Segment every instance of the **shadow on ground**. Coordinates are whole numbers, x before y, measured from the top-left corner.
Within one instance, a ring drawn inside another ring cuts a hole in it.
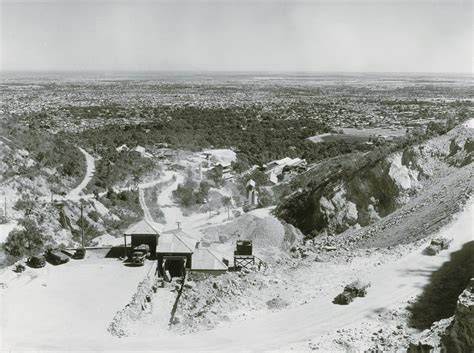
[[[122,246],[115,246],[109,249],[105,255],[105,258],[117,258],[125,256],[125,254],[128,254],[131,250],[130,246],[125,249],[125,247],[121,245]]]
[[[439,269],[431,274],[429,284],[424,287],[423,292],[415,302],[407,308],[413,314],[408,324],[412,327],[419,329],[426,329],[431,327],[432,323],[451,316],[454,314],[458,297],[469,283],[470,278],[474,277],[474,240],[463,246],[461,250],[452,253],[449,261],[445,262]]]

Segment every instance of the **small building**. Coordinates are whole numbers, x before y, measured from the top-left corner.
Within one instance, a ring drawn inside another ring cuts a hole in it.
[[[166,272],[172,277],[182,277],[186,271],[196,271],[217,274],[227,271],[227,265],[208,249],[201,249],[198,242],[192,237],[179,228],[162,232],[157,231],[161,225],[144,220],[140,221],[131,225],[124,233],[125,250],[127,253],[127,237],[131,238],[129,243],[132,249],[142,244],[148,245],[150,249],[151,258],[158,260],[158,273],[164,277]],[[130,255],[126,253],[126,256]]]
[[[160,235],[159,244],[156,251],[158,263],[158,268],[161,274],[168,270],[171,277],[179,277],[183,275],[184,271],[203,272],[211,274],[221,274],[227,271],[227,265],[210,250],[200,247],[200,243],[181,229],[180,228],[164,232]]]
[[[208,249],[197,247],[194,250],[193,255],[192,272],[200,272],[217,275],[225,273],[228,269],[227,265],[223,261],[223,260],[218,258],[213,252]]]
[[[159,233],[156,225],[152,224],[144,219],[140,221],[129,226],[128,228],[124,233],[124,237],[125,249],[127,249],[127,236],[130,237],[130,242],[132,249],[142,244],[145,244],[149,246],[151,255],[153,258],[156,251],[158,243]]]
[[[305,165],[306,163],[305,159],[295,158],[294,159],[287,157],[284,158],[279,160],[272,161],[265,165],[265,174],[269,175],[271,173],[278,175],[282,174],[285,167],[295,167],[301,165]]]
[[[171,277],[179,277],[183,275],[185,269],[191,269],[193,258],[193,250],[195,241],[180,229],[177,229],[164,232],[160,235],[158,247],[156,249],[156,255],[158,262],[158,269],[160,274],[163,275],[165,271],[169,271]]]

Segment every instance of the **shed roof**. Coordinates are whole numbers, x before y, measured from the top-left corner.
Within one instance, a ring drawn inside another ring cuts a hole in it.
[[[194,250],[193,256],[192,267],[193,270],[221,270],[226,271],[228,268],[213,252],[208,249],[203,248],[199,248]]]
[[[156,252],[159,253],[188,253],[192,254],[193,252],[196,241],[179,229],[163,232],[160,236]]]
[[[129,226],[125,232],[123,233],[126,235],[132,235],[136,234],[145,235],[159,235],[159,233],[155,225],[154,225],[147,221],[147,220],[144,219],[140,221]]]

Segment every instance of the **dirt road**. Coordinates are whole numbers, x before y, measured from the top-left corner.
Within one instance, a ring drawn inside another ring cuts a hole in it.
[[[376,316],[420,293],[423,287],[428,283],[429,275],[441,266],[445,261],[449,260],[450,253],[459,250],[465,243],[474,240],[474,202],[471,201],[466,208],[455,221],[441,231],[443,236],[454,239],[451,248],[433,257],[421,255],[421,251],[417,251],[395,262],[382,266],[366,279],[372,283],[367,297],[356,299],[350,306],[340,306],[332,304],[332,300],[337,293],[332,293],[311,303],[277,313],[267,313],[254,320],[231,324],[226,327],[221,327],[211,331],[202,332],[182,337],[178,346],[175,338],[167,337],[160,339],[160,348],[166,350],[173,350],[184,351],[189,349],[225,351],[239,351],[244,350],[256,351],[281,349],[344,327],[359,321]]]
[[[79,185],[68,193],[63,199],[70,200],[75,200],[80,199],[82,193],[85,188],[91,180],[94,174],[95,170],[95,159],[86,151],[82,147],[78,147],[79,149],[84,155],[86,159],[86,173],[83,179]]]
[[[68,330],[59,329],[60,325],[55,326],[58,331],[37,332],[33,335],[25,333],[20,340],[18,333],[12,337],[10,331],[5,331],[9,336],[8,341],[4,341],[4,348],[18,349],[23,348],[60,349],[67,345],[80,349],[128,350],[132,351],[138,347],[142,350],[184,351],[252,351],[287,350],[309,340],[376,316],[404,303],[409,299],[422,292],[423,287],[428,283],[429,276],[450,258],[450,253],[458,251],[464,243],[472,241],[474,225],[474,204],[472,200],[456,220],[441,230],[440,235],[454,239],[451,247],[436,256],[425,256],[421,254],[422,248],[394,262],[379,266],[363,279],[372,282],[366,298],[358,298],[348,306],[340,306],[332,304],[332,300],[337,293],[332,293],[303,305],[275,313],[264,311],[256,319],[229,323],[210,331],[205,331],[183,336],[169,332],[156,336],[137,333],[137,336],[119,339],[108,337],[104,329],[91,332],[86,341],[78,332],[73,337]],[[12,305],[19,305],[18,300],[11,296]],[[4,322],[11,320],[7,315],[3,317]],[[53,321],[57,320],[64,322],[58,318],[48,318]],[[317,280],[317,273],[310,280]],[[31,312],[28,316],[31,322]]]

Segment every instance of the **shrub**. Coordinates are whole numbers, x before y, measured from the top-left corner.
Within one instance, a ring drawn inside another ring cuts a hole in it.
[[[23,218],[18,222],[22,229],[15,229],[10,232],[3,247],[6,253],[14,258],[20,258],[27,255],[32,255],[41,252],[44,247],[44,243],[42,235],[42,231],[38,226],[35,221],[29,218]]]

